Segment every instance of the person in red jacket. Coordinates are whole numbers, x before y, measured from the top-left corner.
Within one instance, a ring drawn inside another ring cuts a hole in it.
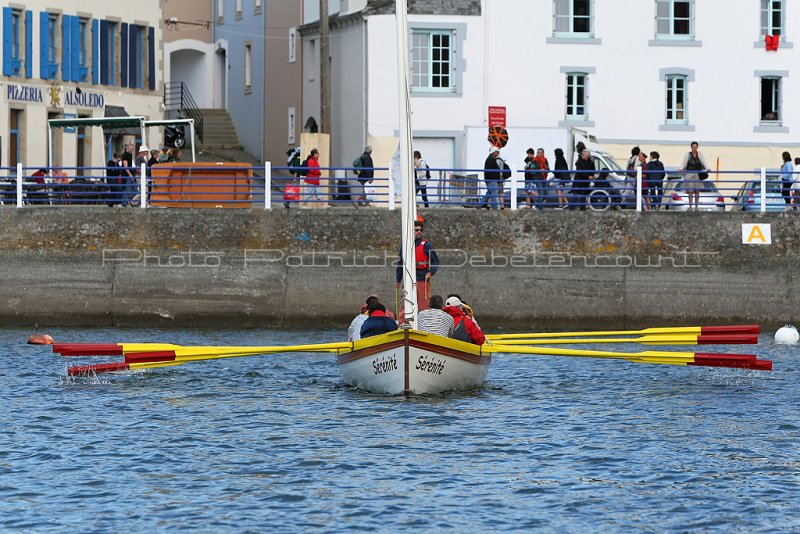
[[[454,330],[452,338],[482,346],[487,340],[481,330],[473,320],[465,314],[462,308],[462,303],[458,297],[449,297],[446,302],[446,307],[442,310],[452,316],[454,321]]]
[[[315,148],[311,150],[306,162],[308,170],[304,180],[305,184],[305,201],[309,207],[313,206],[312,202],[318,205],[322,205],[322,199],[320,196],[320,179],[321,175],[319,163],[319,151]]]

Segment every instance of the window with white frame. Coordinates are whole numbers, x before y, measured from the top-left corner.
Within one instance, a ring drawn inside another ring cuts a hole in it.
[[[252,89],[252,45],[248,43],[245,46],[244,69],[244,79],[245,91],[248,92]]]
[[[687,101],[687,76],[681,75],[669,75],[665,77],[666,85],[666,124],[688,124]]]
[[[592,14],[593,0],[554,0],[554,35],[559,36],[588,36],[592,34]]]
[[[411,85],[413,91],[448,92],[452,89],[452,30],[414,30],[412,36],[411,69],[412,80]]]
[[[224,18],[224,0],[216,0],[217,4],[217,18],[221,20],[222,19]]]
[[[581,121],[586,120],[588,116],[587,112],[586,101],[587,74],[578,72],[566,73],[566,111],[565,115],[567,120],[576,120]]]
[[[773,76],[760,77],[761,111],[761,123],[772,124],[780,124],[782,119],[781,98],[781,77]]]
[[[693,38],[694,32],[693,8],[694,0],[656,0],[656,37],[666,39],[689,39]]]
[[[254,14],[260,14],[262,11],[262,0],[254,0]]]
[[[288,59],[289,63],[296,63],[297,36],[297,31],[296,27],[289,28],[288,51]]]
[[[784,23],[784,0],[761,0],[761,36],[772,35],[782,35]]]
[[[236,17],[241,18],[243,10],[243,0],[235,0],[235,7]]]

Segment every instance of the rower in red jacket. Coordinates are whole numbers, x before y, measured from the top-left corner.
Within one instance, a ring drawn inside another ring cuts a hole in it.
[[[462,303],[458,297],[451,297],[446,300],[446,305],[443,311],[451,315],[454,321],[454,329],[453,338],[478,345],[484,344],[486,339],[480,328],[477,325],[470,317],[466,315],[462,309]]]

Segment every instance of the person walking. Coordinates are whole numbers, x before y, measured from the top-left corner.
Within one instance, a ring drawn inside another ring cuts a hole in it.
[[[791,211],[791,190],[794,179],[794,167],[790,153],[785,150],[782,154],[781,180],[782,184],[781,192],[786,204],[786,211]]]
[[[421,194],[425,208],[429,207],[427,191],[428,180],[431,178],[428,164],[423,160],[420,151],[414,151],[413,155],[415,171],[415,194]]]
[[[591,182],[594,180],[596,170],[589,150],[584,148],[575,164],[575,179],[573,183],[573,196],[576,200],[575,206],[570,209],[577,207],[581,210],[586,210],[587,206],[587,198],[590,191]]]
[[[371,154],[373,150],[370,145],[366,145],[362,154],[353,162],[354,172],[359,182],[361,190],[361,194],[358,200],[356,207],[361,206],[369,206],[369,202],[367,197],[366,184],[374,181],[374,163]]]
[[[694,141],[690,145],[690,150],[683,158],[679,172],[685,173],[684,178],[686,185],[686,190],[688,194],[689,210],[693,209],[697,210],[699,199],[699,192],[701,188],[700,181],[708,177],[708,169],[704,157],[700,151],[698,142]]]
[[[431,242],[422,236],[424,225],[422,221],[416,221],[414,225],[415,233],[415,267],[418,310],[420,311],[428,309],[431,292],[431,279],[436,273],[439,266],[439,258]],[[400,253],[400,258],[396,270],[396,289],[402,288],[403,266],[403,252],[401,248]]]
[[[651,199],[651,207],[656,210],[660,210],[663,193],[663,181],[666,175],[664,166],[660,159],[660,154],[656,151],[650,151],[650,161],[647,165],[649,188],[653,195]]]
[[[489,210],[494,206],[502,209],[504,201],[502,194],[503,167],[504,163],[500,157],[500,148],[492,146],[490,150],[484,165],[484,180],[486,187],[486,192],[479,207],[484,207]]]
[[[526,152],[526,157],[524,161],[524,184],[527,204],[527,208],[532,209],[539,209],[540,201],[539,202],[540,188],[539,184],[540,180],[539,170],[541,169],[539,160],[535,156],[535,152],[533,148],[528,148]]]
[[[317,148],[313,148],[310,153],[306,163],[308,168],[308,172],[304,179],[305,194],[304,199],[306,203],[306,207],[313,207],[312,202],[316,202],[318,205],[322,205],[322,199],[320,195],[320,179],[321,175],[319,163],[319,152]]]
[[[557,209],[563,209],[567,207],[568,202],[565,196],[564,191],[568,188],[571,178],[568,164],[564,156],[564,151],[560,148],[556,148],[554,151],[555,158],[554,163],[554,173],[555,177],[553,181],[555,185],[559,204]]]

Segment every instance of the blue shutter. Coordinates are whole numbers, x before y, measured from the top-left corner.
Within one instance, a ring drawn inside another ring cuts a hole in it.
[[[13,46],[12,39],[12,20],[13,12],[10,7],[3,7],[2,15],[3,19],[3,62],[2,71],[4,76],[12,76],[14,73],[12,51]]]
[[[25,26],[26,30],[25,35],[25,74],[26,78],[32,78],[33,74],[33,59],[32,44],[33,36],[33,20],[32,11],[29,10],[25,12]]]
[[[92,19],[91,23],[92,41],[92,47],[91,52],[92,56],[92,84],[99,84],[99,55],[98,38],[99,24],[97,19]]]
[[[141,32],[139,27],[132,24],[129,28],[129,87],[134,88],[142,87],[141,80],[138,79],[139,67],[140,67],[142,58],[140,56],[138,45],[141,39]]]
[[[99,78],[99,83],[103,85],[109,85],[109,23],[105,20],[100,21],[100,22],[100,55]]]
[[[128,23],[121,23],[121,42],[120,51],[121,61],[120,63],[121,67],[120,71],[121,77],[120,84],[123,88],[128,86]]]
[[[50,79],[49,48],[50,50],[49,37],[49,14],[46,12],[40,12],[40,78],[45,80]]]
[[[70,66],[70,16],[66,15],[62,15],[61,23],[62,27],[62,81],[68,81],[71,79]]]
[[[80,41],[80,19],[76,16],[70,16],[70,21],[71,43],[72,47],[71,52],[71,79],[75,82],[83,81],[80,72],[80,50],[86,45]]]
[[[156,86],[156,75],[155,66],[156,62],[155,53],[155,36],[154,27],[150,26],[148,29],[148,78],[149,76],[148,86],[151,91],[155,90]]]

